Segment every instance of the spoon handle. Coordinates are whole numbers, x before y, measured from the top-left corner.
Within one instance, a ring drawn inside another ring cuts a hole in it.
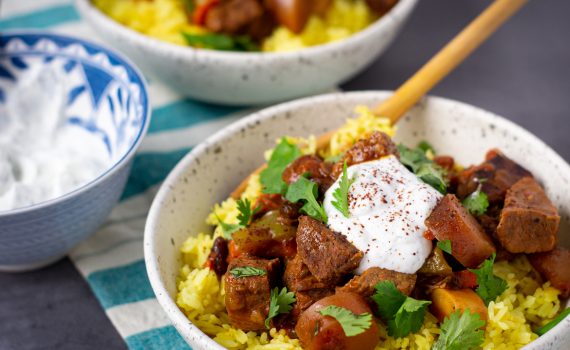
[[[391,97],[376,107],[374,111],[377,115],[389,118],[393,125],[415,104],[429,91],[461,63],[507,20],[523,6],[529,0],[496,0],[417,72],[399,88],[395,92]]]

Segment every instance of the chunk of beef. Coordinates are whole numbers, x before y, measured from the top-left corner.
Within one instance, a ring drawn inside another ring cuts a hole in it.
[[[297,226],[298,222],[298,218],[300,215],[299,211],[302,206],[302,203],[293,203],[288,201],[278,194],[261,194],[256,201],[255,206],[257,213],[255,214],[254,219],[261,217],[271,211],[278,211],[279,214],[276,220],[284,225]]]
[[[503,247],[512,253],[532,253],[549,251],[554,248],[557,242],[557,234],[560,222],[560,218],[556,208],[548,198],[539,184],[532,178],[528,177],[520,180],[508,190],[504,207],[501,213],[501,218],[497,230],[497,237]]]
[[[241,257],[231,261],[228,271],[225,276],[225,293],[226,291],[225,303],[230,321],[232,325],[245,331],[265,330],[265,320],[268,316],[271,290],[279,269],[279,259],[268,260],[246,257]],[[235,268],[240,267],[253,267],[265,270],[266,274],[259,276],[236,277],[230,272]]]
[[[273,19],[265,10],[261,1],[257,0],[224,0],[207,12],[204,25],[209,30],[213,32],[222,33],[230,35],[248,35],[256,40],[260,40],[269,35],[275,27],[275,23]]]
[[[362,296],[367,297],[371,296],[374,292],[376,284],[383,281],[392,281],[400,292],[406,295],[410,295],[415,286],[417,276],[414,274],[407,274],[377,267],[371,267],[358,276],[356,276],[345,285],[337,289],[338,292],[351,292],[359,294]]]
[[[379,15],[382,15],[386,13],[393,7],[397,4],[398,0],[366,0],[366,2],[370,8],[373,12]]]
[[[355,143],[353,147],[349,149],[339,161],[333,166],[333,178],[338,178],[342,172],[344,163],[346,160],[348,166],[357,164],[372,160],[375,160],[388,155],[394,155],[399,157],[399,152],[395,144],[388,135],[382,132],[374,131],[367,139],[362,139]]]
[[[301,216],[299,219],[299,226],[297,232],[297,247],[299,255],[310,271],[316,278],[320,282],[328,284],[335,284],[341,281],[345,276],[353,271],[358,267],[364,254],[351,244],[344,236],[329,229],[322,223],[307,216]]]
[[[515,183],[524,177],[532,177],[532,174],[497,150],[492,150],[487,153],[485,162],[478,166],[473,166],[460,173],[458,177],[457,196],[462,199],[475,191],[479,184],[477,180],[486,179],[482,186],[482,191],[486,193],[489,199],[491,205],[497,204],[502,205],[507,190]]]
[[[288,185],[296,181],[305,174],[308,173],[312,181],[316,182],[319,186],[320,194],[324,194],[329,187],[333,184],[335,180],[332,176],[332,164],[325,162],[317,156],[311,155],[305,155],[292,162],[284,171],[282,175],[282,178]]]
[[[227,261],[229,253],[228,245],[228,241],[222,237],[217,237],[214,241],[211,251],[207,259],[206,266],[212,270],[220,277],[225,274],[228,266],[228,262]]]
[[[455,162],[453,157],[449,156],[441,155],[442,156],[438,156],[434,157],[433,161],[442,168],[449,172],[451,172],[454,168]]]
[[[240,254],[246,254],[254,256],[267,258],[284,257],[293,257],[296,252],[296,228],[280,220],[280,213],[277,211],[271,211],[252,223],[249,227],[238,230],[232,234],[234,247]]]
[[[283,278],[286,287],[291,291],[297,292],[298,291],[303,291],[317,289],[330,288],[334,286],[320,282],[311,274],[311,273],[298,253],[294,258],[287,261]]]
[[[472,215],[464,208],[455,195],[448,194],[437,205],[426,221],[426,225],[436,238],[440,241],[450,239],[452,248],[452,255],[463,265],[467,267],[474,268],[495,252],[495,246]]]
[[[542,276],[550,282],[552,286],[560,290],[562,298],[566,298],[570,296],[570,250],[562,247],[556,247],[555,249],[549,252],[533,254],[528,255],[529,260],[532,265]]]

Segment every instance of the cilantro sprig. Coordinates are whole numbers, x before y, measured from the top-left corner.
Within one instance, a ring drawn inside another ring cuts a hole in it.
[[[478,286],[475,292],[482,298],[486,305],[493,301],[505,291],[508,286],[506,281],[494,275],[493,270],[493,266],[496,256],[495,252],[491,257],[483,262],[479,269],[468,269],[472,272],[477,275],[477,282]]]
[[[372,324],[372,315],[369,313],[356,314],[345,308],[334,305],[330,305],[318,311],[321,315],[333,317],[341,326],[346,336],[350,337],[358,335],[364,332],[370,328]]]
[[[451,242],[449,239],[445,239],[447,240],[438,241],[436,245],[439,248],[443,251],[451,255],[452,255],[452,247]]]
[[[256,213],[258,213],[261,207],[252,208],[251,202],[247,199],[237,199],[237,208],[239,212],[237,217],[239,224],[230,224],[223,222],[217,215],[216,217],[220,226],[221,226],[223,234],[226,239],[231,239],[231,235],[235,232],[241,229],[246,227],[250,224],[253,217]]]
[[[344,217],[348,218],[350,214],[349,210],[348,195],[349,190],[351,185],[354,183],[355,179],[353,178],[349,179],[347,173],[347,163],[345,160],[343,167],[343,171],[339,183],[339,187],[333,192],[333,196],[335,200],[332,201],[332,205],[343,214]]]
[[[447,190],[447,184],[445,180],[445,171],[433,161],[427,158],[426,154],[427,150],[433,150],[428,143],[423,144],[421,142],[417,149],[411,149],[402,144],[397,145],[400,155],[400,161],[425,183],[431,186],[443,194],[445,194]]]
[[[489,206],[489,202],[488,197],[486,193],[482,191],[482,182],[480,182],[476,191],[472,193],[467,197],[463,200],[462,204],[472,215],[479,216],[483,215],[487,210]]]
[[[263,187],[263,192],[267,194],[285,194],[287,190],[287,185],[282,178],[282,174],[287,166],[301,155],[300,149],[295,145],[288,142],[286,138],[282,138],[279,143],[273,151],[266,168],[260,174],[260,181]]]
[[[322,205],[318,203],[317,199],[318,197],[318,185],[314,182],[307,179],[307,178],[303,176],[289,186],[285,198],[292,203],[296,203],[300,201],[304,204],[300,210],[302,212],[317,220],[321,221],[325,223],[328,221],[328,217]]]
[[[292,308],[291,304],[296,302],[295,294],[292,292],[288,292],[287,288],[283,287],[280,292],[276,286],[271,292],[269,314],[265,321],[265,325],[268,330],[270,327],[270,321],[275,317],[280,314],[284,314],[290,312]]]
[[[458,311],[453,312],[447,319],[446,317],[441,327],[441,333],[437,341],[432,348],[432,350],[467,350],[479,348],[484,339],[484,333],[481,329],[485,324],[478,313],[472,313],[467,309],[462,312]]]
[[[243,267],[238,267],[234,268],[229,272],[236,278],[240,278],[256,276],[261,276],[266,275],[266,271],[263,269],[250,266],[247,266]]]
[[[428,301],[418,300],[407,296],[400,292],[392,281],[382,281],[375,286],[376,291],[372,298],[378,306],[378,311],[380,315],[386,322],[388,326],[388,335],[398,338],[404,337],[411,333],[417,332],[422,326],[427,307],[432,302]]]

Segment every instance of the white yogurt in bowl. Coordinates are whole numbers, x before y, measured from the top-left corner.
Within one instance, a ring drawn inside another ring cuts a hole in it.
[[[101,138],[79,126],[65,108],[69,98],[66,75],[62,67],[53,64],[33,66],[21,76],[17,83],[10,91],[10,97],[5,104],[0,104],[0,212],[29,206],[64,195],[95,179],[111,166],[114,161]]]
[[[381,159],[351,166],[347,170],[348,178],[355,179],[348,192],[349,208],[349,217],[347,218],[332,205],[334,191],[340,186],[338,179],[325,194],[324,207],[329,219],[328,224],[331,229],[342,234],[365,254],[356,272],[360,274],[370,267],[378,267],[410,274],[416,273],[422,266],[432,250],[432,242],[422,235],[427,229],[425,221],[442,196],[438,191],[423,182],[406,168],[395,156],[388,156]]]

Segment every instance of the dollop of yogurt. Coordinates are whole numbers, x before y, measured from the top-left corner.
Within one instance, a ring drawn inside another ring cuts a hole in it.
[[[28,206],[66,194],[94,179],[110,167],[112,160],[101,137],[67,121],[66,108],[67,99],[66,76],[61,67],[54,65],[34,65],[18,79],[18,83],[7,91],[6,104],[0,104],[0,212]]]
[[[427,229],[425,222],[442,196],[438,191],[423,182],[412,173],[394,156],[388,156],[381,159],[355,165],[347,169],[348,178],[355,179],[349,190],[348,199],[350,216],[347,218],[333,206],[333,193],[339,186],[340,179],[325,193],[324,208],[328,216],[328,224],[331,229],[342,234],[364,254],[359,267],[355,272],[359,274],[371,267],[378,267],[409,274],[417,272],[422,266],[432,250],[432,243],[422,235]]]

